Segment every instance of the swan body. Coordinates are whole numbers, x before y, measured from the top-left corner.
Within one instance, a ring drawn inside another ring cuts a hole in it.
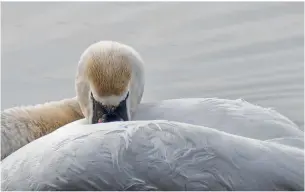
[[[284,137],[303,138],[303,131],[300,130],[297,125],[287,118],[274,110],[265,108],[251,104],[241,99],[233,100],[214,98],[186,98],[184,99],[171,99],[148,103],[143,103],[139,105],[137,112],[132,120],[136,121],[151,120],[165,120],[181,122],[202,126],[209,127],[232,134],[260,140],[264,140],[280,138]],[[89,123],[85,118],[71,123],[77,125],[85,125]]]
[[[235,135],[216,130],[216,129],[171,121],[159,120],[147,121],[114,122],[101,124],[87,125],[81,125],[81,122],[69,124],[30,143],[9,156],[2,161],[2,179],[1,184],[2,190],[65,190],[148,190],[219,190],[258,190],[304,190],[304,153],[303,149],[270,141],[263,141]]]
[[[148,103],[143,103],[138,106],[137,111],[132,120],[157,120],[161,119],[188,123],[203,126],[212,127],[218,130],[237,135],[257,139],[264,140],[285,137],[303,137],[303,132],[290,120],[276,111],[251,104],[241,99],[236,100],[232,100],[213,98],[188,98],[184,99],[174,99]],[[88,119],[81,119],[84,117],[76,99],[72,98],[56,102],[52,102],[36,106],[18,107],[5,110],[1,113],[1,160],[21,147],[32,141],[57,129],[58,128],[71,122],[78,124],[89,124]]]
[[[214,98],[186,98],[182,99],[175,99],[165,100],[157,102],[147,103],[139,105],[138,111],[133,120],[161,120],[159,119],[181,122],[209,127],[225,132],[250,138],[258,139],[262,140],[271,139],[282,137],[289,137],[299,136],[303,137],[304,132],[300,130],[298,126],[286,117],[274,110],[254,105],[241,99],[234,100]]]

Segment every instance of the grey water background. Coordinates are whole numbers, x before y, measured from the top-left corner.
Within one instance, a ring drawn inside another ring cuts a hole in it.
[[[257,105],[273,108],[288,117],[304,130],[304,2],[243,2],[219,2],[139,3],[98,2],[92,3],[18,3],[1,3],[2,34],[1,53],[1,93],[2,109],[22,105],[36,104],[75,96],[74,87],[74,79],[78,60],[81,54],[90,44],[100,40],[115,40],[132,46],[140,53],[145,61],[146,84],[143,102],[156,101],[164,99],[194,97],[215,97],[233,99],[242,98]]]

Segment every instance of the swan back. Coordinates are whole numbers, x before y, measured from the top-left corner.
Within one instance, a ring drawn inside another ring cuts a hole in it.
[[[263,140],[285,137],[303,137],[304,132],[300,130],[298,126],[286,117],[274,110],[251,104],[241,99],[233,100],[213,98],[188,98],[184,99],[174,99],[148,103],[143,103],[139,106],[138,111],[133,120],[158,120],[160,119],[187,123],[214,128],[221,131],[251,138]]]
[[[247,138],[230,134],[206,127],[167,121],[132,121],[128,122],[118,122],[90,125],[82,125],[70,124],[25,146],[2,161],[2,190],[148,190],[248,190],[304,190],[304,152],[300,149],[280,144]]]

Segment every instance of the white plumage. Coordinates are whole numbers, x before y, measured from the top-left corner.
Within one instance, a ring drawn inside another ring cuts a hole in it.
[[[226,133],[207,127],[162,120],[155,121],[142,121],[118,122],[90,125],[82,125],[78,122],[73,123],[59,129],[25,146],[2,161],[2,190],[102,190],[242,190],[304,190],[303,180],[304,150],[296,147],[279,144],[275,142],[257,140]]]

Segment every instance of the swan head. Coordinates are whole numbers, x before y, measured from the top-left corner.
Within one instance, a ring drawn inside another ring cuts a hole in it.
[[[132,48],[126,45],[110,41],[102,41],[89,46],[82,55],[79,64],[76,80],[76,90],[79,103],[84,115],[90,124],[105,122],[120,121],[126,121],[131,120],[142,97],[144,87],[143,68],[143,62],[138,53]]]

